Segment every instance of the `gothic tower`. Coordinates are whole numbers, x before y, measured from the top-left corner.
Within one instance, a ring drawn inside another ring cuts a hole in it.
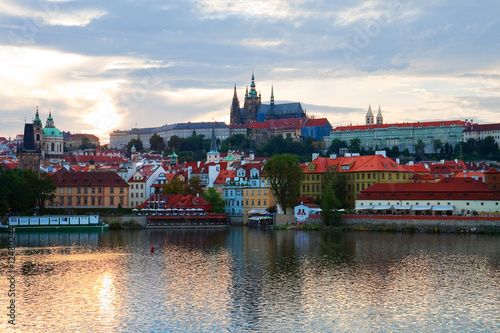
[[[252,80],[249,93],[248,89],[245,97],[244,108],[244,115],[243,124],[250,124],[257,121],[257,112],[261,103],[261,95],[257,94],[254,76],[254,74],[252,71]]]
[[[374,116],[371,107],[371,105],[370,104],[366,115],[366,125],[373,125],[374,123]]]
[[[36,113],[35,118],[33,122],[34,142],[35,146],[36,147],[40,149],[44,146],[43,137],[43,125],[41,120],[39,116],[38,105],[36,108]]]
[[[376,124],[379,125],[383,124],[383,117],[381,111],[380,104],[379,107],[376,119]]]
[[[271,92],[270,105],[273,106],[274,106],[274,95],[273,90],[273,86],[272,84]]]
[[[240,115],[240,106],[239,101],[237,95],[236,84],[234,87],[234,93],[230,111],[230,123],[231,125],[240,124],[242,123]]]

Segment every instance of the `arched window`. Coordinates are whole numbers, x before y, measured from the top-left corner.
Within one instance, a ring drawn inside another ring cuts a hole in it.
[[[53,142],[52,144],[51,142],[51,151],[53,152],[55,147]]]

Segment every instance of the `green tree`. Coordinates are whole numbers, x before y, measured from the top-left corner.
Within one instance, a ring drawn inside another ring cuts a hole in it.
[[[358,138],[354,138],[350,140],[349,148],[349,152],[354,153],[359,153],[361,148],[361,140]]]
[[[425,143],[420,139],[418,139],[417,143],[415,145],[415,155],[424,155],[425,153]]]
[[[32,199],[34,202],[36,207],[38,207],[40,211],[40,214],[43,214],[45,209],[45,205],[47,201],[53,202],[55,196],[56,186],[54,185],[52,177],[47,173],[42,173],[39,175],[35,173],[28,170],[25,170],[26,187],[29,189],[33,197]]]
[[[95,145],[90,143],[90,139],[86,136],[84,136],[80,145],[78,148],[79,149],[83,150],[88,149],[92,149],[97,147]]]
[[[163,194],[181,194],[183,193],[185,189],[185,185],[183,181],[182,181],[180,177],[176,177],[171,180],[171,181],[164,184],[163,190]]]
[[[274,195],[277,199],[278,204],[282,207],[285,214],[288,207],[292,207],[296,205],[298,198],[302,176],[302,168],[299,164],[298,158],[294,155],[290,154],[279,154],[271,157],[266,163],[264,167],[264,171],[267,177],[270,181],[270,185]]]
[[[143,151],[143,145],[142,141],[138,138],[131,139],[127,145],[127,151],[130,157],[132,147],[136,147],[134,148],[138,151]]]
[[[480,141],[479,140],[477,151],[478,149],[478,152],[485,155],[492,154],[496,153],[498,150],[498,145],[495,140],[492,136],[487,136],[487,137]]]
[[[179,152],[183,150],[184,139],[176,135],[174,135],[170,137],[170,139],[167,144],[169,148],[178,152]]]
[[[213,205],[211,211],[215,213],[224,213],[225,211],[225,201],[221,196],[220,194],[215,188],[211,187],[212,188],[208,188],[208,190],[203,193],[203,198],[210,202]]]
[[[190,178],[183,191],[183,195],[202,195],[204,191],[202,185],[202,181],[200,177],[199,176],[195,176]]]
[[[399,156],[400,155],[400,151],[398,146],[394,146],[390,149],[388,157],[395,158]]]
[[[0,188],[3,188],[0,192],[0,211],[3,213],[12,212],[16,212],[24,214],[30,214],[38,207],[43,213],[46,201],[52,201],[55,196],[54,192],[56,188],[53,184],[52,177],[45,173],[38,174],[28,170],[14,169],[12,170],[0,170]]]
[[[323,199],[321,205],[321,210],[322,208],[321,214],[324,225],[335,225],[337,226],[341,224],[341,213],[337,210],[341,208],[341,204],[335,193],[332,181],[328,180],[325,184],[323,188]]]
[[[432,139],[433,149],[436,154],[443,149],[443,145],[441,140],[439,139]]]
[[[341,147],[342,148],[347,148],[348,146],[346,142],[336,138],[337,139],[332,140],[331,144],[328,150],[328,155],[332,154],[336,154],[339,155]]]
[[[166,146],[164,142],[164,139],[156,133],[154,133],[149,140],[150,146],[153,151],[157,152],[161,152],[165,150]]]

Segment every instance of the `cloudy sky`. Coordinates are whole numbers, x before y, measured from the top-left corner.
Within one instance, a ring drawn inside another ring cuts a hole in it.
[[[191,121],[229,121],[229,108],[236,83],[241,102],[254,70],[258,90],[268,104],[272,84],[276,101],[301,101],[310,116],[327,117],[333,126],[362,123],[369,104],[375,109],[381,106],[385,122],[467,119],[480,123],[498,123],[500,111],[500,3],[496,0],[475,1],[465,0],[370,0],[276,0],[254,1],[214,0],[74,0],[1,0],[0,7],[0,135],[7,137],[22,133],[25,120],[31,122],[37,105],[44,123],[50,107],[57,128],[74,133],[93,133],[108,141],[110,131]]]

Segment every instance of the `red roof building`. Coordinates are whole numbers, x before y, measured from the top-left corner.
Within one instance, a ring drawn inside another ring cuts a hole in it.
[[[356,200],[356,207],[360,209],[368,207],[382,206],[391,207],[404,207],[411,211],[426,211],[429,215],[431,211],[441,210],[445,209],[456,214],[471,214],[474,212],[485,214],[500,212],[500,192],[497,190],[491,190],[488,183],[475,180],[471,178],[446,178],[438,182],[432,183],[386,184],[382,183],[376,184],[362,191]]]
[[[74,172],[68,171],[64,168],[62,168],[52,175],[54,184],[57,188],[55,193],[56,197],[52,204],[48,203],[47,206],[63,207],[70,208],[90,208],[94,207],[101,208],[111,208],[119,206],[128,207],[128,199],[129,185],[115,172]]]

